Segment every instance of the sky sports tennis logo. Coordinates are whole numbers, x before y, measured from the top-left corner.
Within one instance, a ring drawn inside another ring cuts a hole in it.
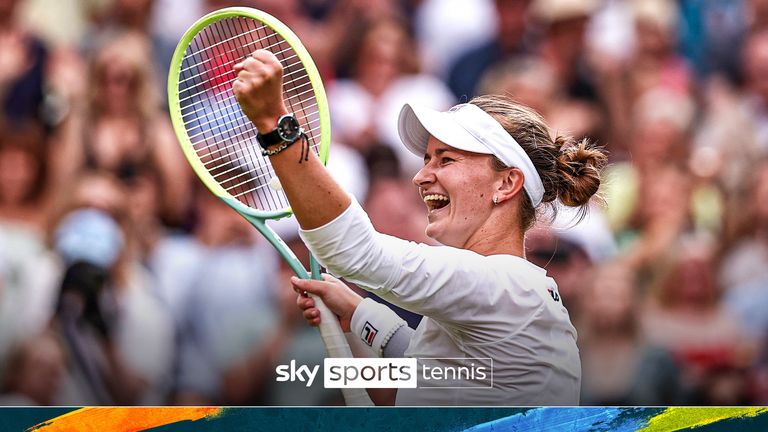
[[[326,358],[323,364],[323,384],[325,388],[451,388],[455,389],[468,388],[493,388],[493,363],[491,358]],[[278,365],[275,370],[278,382],[304,382],[307,387],[311,387],[318,377],[320,365],[302,365],[293,360],[288,364]]]

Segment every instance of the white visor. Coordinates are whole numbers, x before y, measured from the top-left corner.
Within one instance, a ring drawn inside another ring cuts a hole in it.
[[[401,139],[407,149],[421,158],[426,154],[429,137],[433,136],[438,140],[454,148],[475,153],[496,155],[506,166],[520,169],[524,176],[524,189],[535,207],[540,204],[544,191],[542,182],[532,162],[524,150],[493,117],[475,105],[467,103],[455,106],[446,112],[405,104],[400,113],[398,123],[398,131]]]

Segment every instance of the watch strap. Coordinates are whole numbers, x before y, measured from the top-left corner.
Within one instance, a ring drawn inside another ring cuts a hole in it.
[[[266,150],[269,147],[283,142],[282,138],[277,127],[275,129],[265,134],[257,133],[257,140],[262,148]]]

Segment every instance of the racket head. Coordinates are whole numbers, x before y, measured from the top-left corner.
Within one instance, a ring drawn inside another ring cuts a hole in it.
[[[175,133],[185,156],[195,172],[208,189],[239,212],[262,219],[276,219],[291,215],[290,205],[279,185],[268,157],[261,155],[261,149],[256,139],[257,129],[241,110],[232,90],[235,78],[234,65],[258,49],[267,48],[276,55],[284,67],[283,94],[287,109],[294,113],[307,135],[310,147],[325,165],[327,161],[331,142],[329,109],[321,77],[311,57],[296,35],[280,21],[265,12],[250,8],[232,7],[211,12],[194,23],[182,37],[174,53],[169,70],[168,91],[169,110]]]

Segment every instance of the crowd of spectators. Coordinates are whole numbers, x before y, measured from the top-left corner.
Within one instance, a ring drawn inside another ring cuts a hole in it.
[[[385,233],[424,243],[425,211],[410,180],[423,161],[405,151],[397,136],[396,118],[405,101],[444,109],[480,94],[503,93],[538,110],[555,131],[596,141],[609,151],[611,161],[600,193],[585,219],[564,210],[539,222],[527,237],[527,257],[554,277],[578,332],[583,371],[583,405],[768,405],[768,0],[79,0],[0,0],[0,404],[42,405],[223,404],[307,405],[340,403],[338,392],[300,383],[275,383],[273,369],[280,362],[320,363],[325,351],[315,330],[304,325],[288,280],[290,270],[250,225],[201,186],[184,159],[170,125],[164,88],[170,57],[185,28],[208,11],[234,5],[261,8],[283,21],[305,42],[326,82],[334,136],[330,163],[340,182],[364,204],[376,228]],[[307,259],[293,223],[283,221],[275,227],[302,258]],[[414,327],[420,317],[401,311]]]

